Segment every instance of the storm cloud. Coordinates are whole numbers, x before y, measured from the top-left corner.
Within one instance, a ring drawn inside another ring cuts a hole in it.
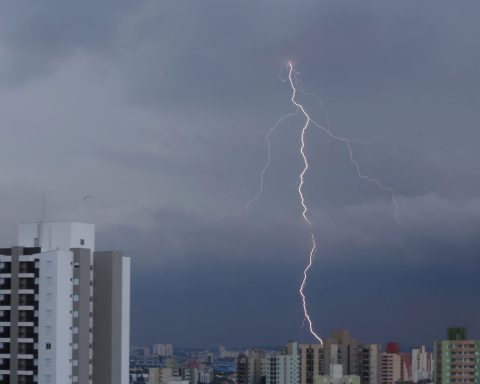
[[[296,191],[302,161],[298,151],[301,115],[289,118],[272,134],[272,163],[266,175],[264,193],[247,215],[241,207],[256,194],[266,154],[265,133],[282,115],[293,111],[285,70],[286,60],[293,60],[304,92],[300,97],[314,118],[340,135],[371,144],[353,144],[363,172],[395,189],[400,207],[399,224],[395,223],[390,196],[357,176],[343,144],[333,141],[313,126],[308,132],[307,150],[311,164],[304,188],[319,246],[307,291],[316,328],[324,335],[334,328],[347,327],[365,343],[397,339],[406,346],[443,337],[445,326],[466,323],[473,336],[480,336],[478,296],[480,205],[479,151],[480,51],[478,45],[480,4],[432,1],[270,0],[252,1],[88,1],[69,3],[53,0],[40,2],[3,2],[0,6],[0,119],[1,129],[0,176],[0,240],[6,247],[14,242],[16,223],[40,219],[42,193],[47,195],[47,219],[87,220],[97,224],[99,248],[122,250],[132,258],[132,343],[145,343],[163,340],[186,346],[282,344],[288,338],[308,340],[302,321],[297,290],[309,246]]]

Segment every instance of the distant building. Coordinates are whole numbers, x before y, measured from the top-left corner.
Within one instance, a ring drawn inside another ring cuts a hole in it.
[[[0,361],[0,383],[49,383],[54,384],[77,383],[128,384],[130,277],[129,259],[113,252],[95,252],[94,224],[71,222],[42,222],[19,225],[17,246],[0,250]],[[101,381],[95,379],[100,372]]]
[[[434,342],[434,357],[435,361],[434,382],[437,384],[451,384],[455,383],[478,384],[480,381],[480,340],[467,339],[467,333],[465,328],[449,328],[447,332],[447,340]]]
[[[288,342],[286,348],[280,353],[266,353],[265,364],[266,384],[299,384],[300,382],[299,362],[298,343],[294,342]]]
[[[204,384],[210,384],[213,380],[213,371],[212,367],[208,366],[203,366],[198,369],[198,382]]]
[[[148,374],[149,384],[168,384],[173,376],[173,372],[172,368],[170,368],[152,367],[148,369]]]
[[[369,345],[361,345],[358,350],[359,356],[359,372],[360,380],[361,384],[380,384],[381,380],[381,360],[382,362],[381,346],[378,344],[371,344]]]
[[[314,384],[360,384],[360,377],[356,375],[344,375],[343,372],[344,369],[342,365],[338,364],[332,364],[329,368],[329,372],[332,372],[328,375],[321,375],[315,377]]]
[[[389,342],[386,347],[386,351],[381,354],[381,384],[394,384],[398,381],[403,381],[403,360],[397,343]]]
[[[173,348],[172,344],[164,344],[158,343],[153,345],[152,352],[155,355],[163,357],[172,357],[173,355]]]
[[[256,350],[250,350],[242,354],[240,354],[237,359],[237,384],[261,384],[265,377],[265,352]]]
[[[423,382],[427,380],[430,381],[433,379],[433,358],[432,353],[426,351],[425,346],[422,346],[418,349],[413,349],[411,355],[411,379],[413,383]]]
[[[219,358],[224,359],[235,359],[239,356],[239,352],[234,350],[229,350],[224,347],[225,346],[220,346],[219,349]]]
[[[237,359],[237,384],[250,384],[249,360],[248,356],[244,354],[240,354],[238,358]]]
[[[333,373],[329,370],[335,365],[341,365],[342,367],[344,376],[356,375],[360,375],[359,357],[360,359],[359,348],[359,344],[357,340],[352,338],[347,330],[341,330],[339,331],[334,331],[324,344],[324,359],[325,375],[329,376]]]
[[[325,371],[324,363],[325,363],[324,353],[324,349],[322,344],[299,344],[300,362],[300,384],[314,384],[314,378],[320,375],[324,375]]]

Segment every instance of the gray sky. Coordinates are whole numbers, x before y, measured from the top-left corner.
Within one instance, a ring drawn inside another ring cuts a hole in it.
[[[479,281],[480,251],[479,102],[480,98],[478,1],[274,0],[238,1],[229,0],[99,1],[66,2],[55,0],[38,2],[5,1],[0,6],[0,122],[2,129],[0,188],[0,240],[5,246],[14,243],[16,223],[39,219],[41,195],[47,193],[49,219],[88,220],[97,224],[99,248],[122,250],[133,259],[132,342],[136,344],[167,340],[182,346],[249,345],[281,344],[288,339],[312,340],[302,325],[298,287],[309,248],[308,232],[302,221],[296,186],[302,163],[298,150],[301,116],[288,119],[272,136],[272,164],[265,177],[265,191],[248,216],[238,211],[256,192],[266,153],[264,134],[282,114],[293,112],[284,66],[290,58],[295,64],[301,87],[322,97],[332,129],[338,135],[361,141],[378,140],[369,145],[354,144],[353,148],[364,172],[396,190],[400,207],[400,225],[395,224],[390,196],[358,178],[344,148],[313,127],[308,131],[306,148],[311,164],[304,188],[319,245],[307,291],[316,329],[323,337],[336,327],[347,327],[364,342],[384,342],[393,338],[408,346],[442,337],[447,325],[467,324],[473,336],[480,337]],[[313,118],[325,124],[326,113],[315,96],[299,95]]]

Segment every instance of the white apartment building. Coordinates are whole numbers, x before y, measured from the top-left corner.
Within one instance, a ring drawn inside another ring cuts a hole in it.
[[[101,382],[107,384],[128,384],[129,306],[130,273],[129,259],[112,252],[95,252],[94,224],[72,222],[44,222],[20,224],[16,247],[0,249],[0,384],[60,384]],[[103,379],[97,382],[95,375]],[[98,348],[98,342],[102,343],[102,348]]]
[[[433,368],[434,366],[432,353],[426,351],[425,345],[418,349],[413,349],[411,354],[412,358],[412,382],[417,383],[421,380],[433,380]]]
[[[266,355],[265,362],[266,384],[300,384],[300,357],[298,351],[298,343],[294,342],[288,342],[285,350],[281,353],[269,353]]]

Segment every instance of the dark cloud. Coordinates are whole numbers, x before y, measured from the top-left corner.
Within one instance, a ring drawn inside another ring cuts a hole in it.
[[[474,307],[479,264],[477,235],[480,218],[478,159],[479,88],[478,5],[424,1],[389,2],[340,0],[330,1],[117,1],[66,3],[52,0],[40,3],[3,2],[0,9],[0,122],[2,129],[0,192],[2,243],[13,243],[15,223],[39,218],[41,194],[47,193],[49,219],[93,220],[99,228],[99,247],[122,249],[133,258],[133,341],[143,343],[165,338],[182,345],[282,343],[287,338],[308,338],[301,325],[297,288],[308,249],[308,236],[302,223],[296,189],[302,162],[298,152],[301,115],[286,120],[272,136],[272,164],[266,175],[264,193],[246,216],[241,207],[257,193],[259,172],[265,162],[265,133],[280,116],[293,110],[284,70],[287,59],[295,60],[299,83],[306,91],[317,92],[325,107],[312,94],[298,94],[314,118],[341,136],[373,142],[352,147],[363,172],[396,189],[400,206],[400,225],[395,224],[390,196],[358,178],[342,143],[332,141],[313,126],[308,133],[307,148],[311,165],[304,187],[320,247],[308,290],[315,319],[322,334],[341,325],[350,328],[365,341],[383,341],[396,337],[406,345],[443,336],[443,327],[464,322],[478,335],[479,311]],[[459,310],[446,316],[443,308],[454,305]],[[81,199],[86,193],[95,197],[86,202]]]

